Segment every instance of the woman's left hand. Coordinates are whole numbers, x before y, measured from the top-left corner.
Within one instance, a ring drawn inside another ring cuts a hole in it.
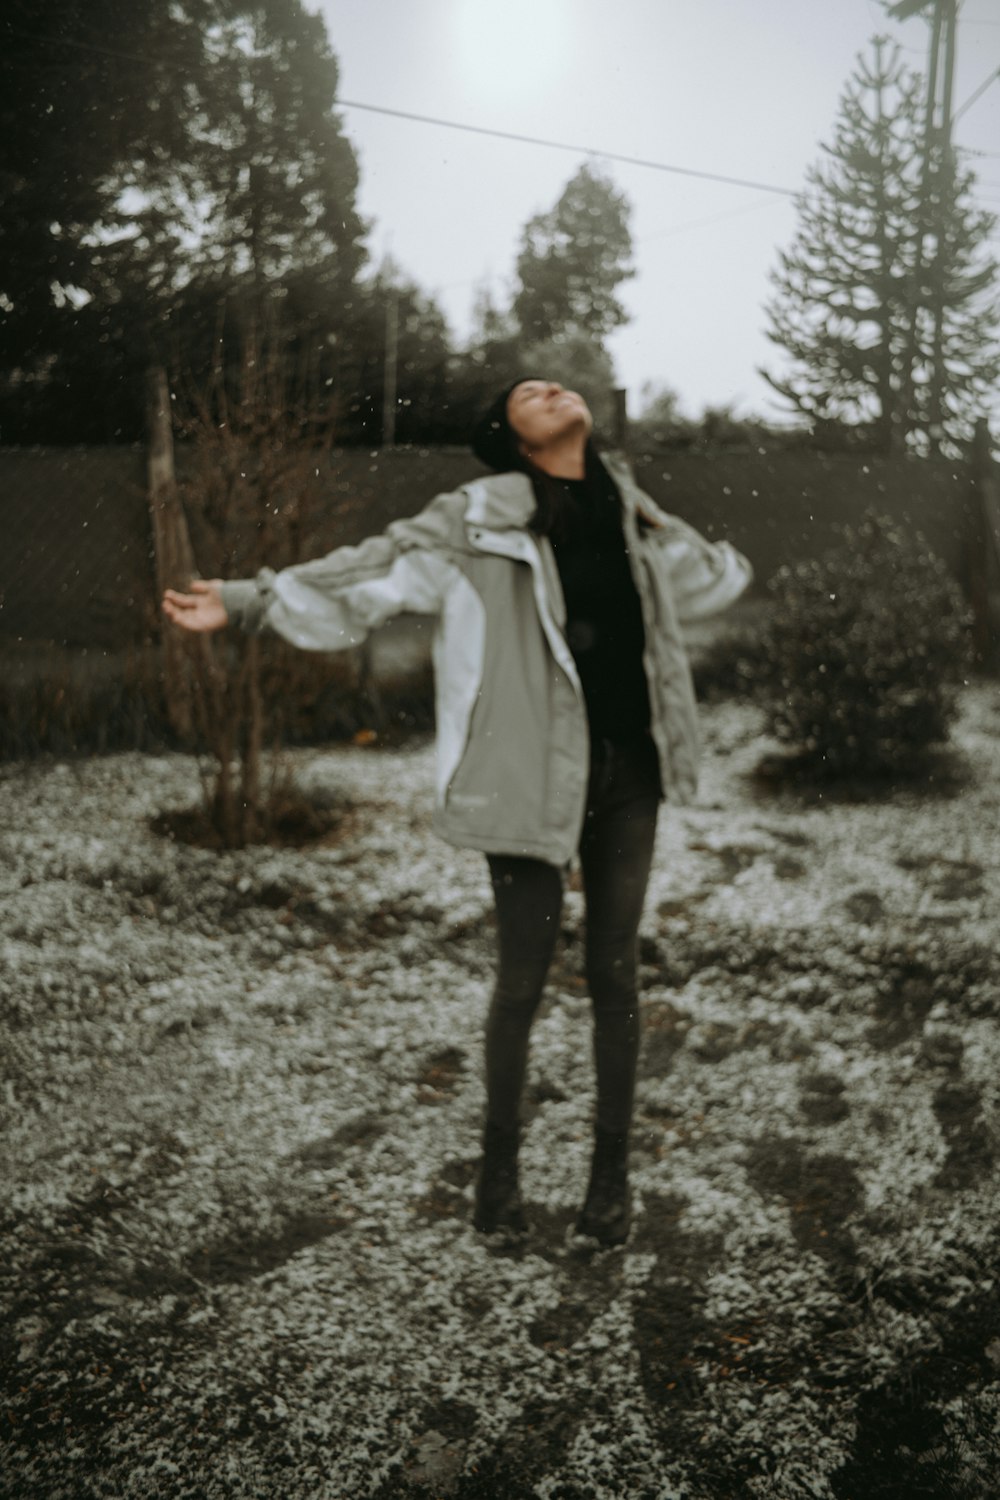
[[[212,632],[224,628],[228,623],[228,614],[221,598],[221,580],[192,580],[189,594],[169,589],[164,592],[162,604],[163,611],[171,622],[187,630],[195,632]]]

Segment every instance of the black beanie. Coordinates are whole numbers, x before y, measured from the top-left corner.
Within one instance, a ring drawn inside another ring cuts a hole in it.
[[[526,380],[538,380],[542,378],[531,374],[518,377],[498,395],[477,423],[473,431],[471,444],[474,454],[488,467],[498,472],[525,468],[526,461],[519,448],[517,437],[510,425],[507,413],[507,402],[514,389]]]

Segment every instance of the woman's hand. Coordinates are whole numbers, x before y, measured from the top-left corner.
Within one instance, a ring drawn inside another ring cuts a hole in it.
[[[164,594],[162,604],[163,611],[171,622],[187,630],[195,632],[213,632],[225,627],[228,622],[228,615],[221,598],[221,580],[192,580],[189,594],[167,589]]]

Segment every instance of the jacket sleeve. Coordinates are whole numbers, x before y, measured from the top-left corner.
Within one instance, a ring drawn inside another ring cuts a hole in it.
[[[385,531],[354,546],[343,546],[320,558],[276,572],[265,567],[254,579],[230,581],[222,584],[222,599],[231,623],[252,634],[268,628],[302,649],[331,651],[359,645],[370,632],[400,613],[438,614],[464,540],[465,496],[460,492],[438,496],[418,515],[391,523]]]
[[[710,542],[686,522],[660,508],[652,498],[637,486],[629,464],[619,454],[608,454],[607,461],[616,480],[631,490],[638,520],[649,556],[668,590],[679,623],[692,622],[718,613],[736,601],[753,580],[753,569],[749,561],[727,541]]]
[[[655,549],[666,574],[680,623],[693,622],[720,612],[735,602],[753,580],[753,569],[749,561],[728,541],[710,542],[686,522],[652,506],[651,529],[647,534],[648,544]]]

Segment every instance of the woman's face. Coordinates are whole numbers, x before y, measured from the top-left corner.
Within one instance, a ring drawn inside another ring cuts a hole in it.
[[[578,429],[585,438],[593,428],[592,416],[583,398],[577,393],[565,390],[559,383],[532,379],[520,382],[510,394],[507,403],[508,420],[524,451],[528,453],[545,448]]]

